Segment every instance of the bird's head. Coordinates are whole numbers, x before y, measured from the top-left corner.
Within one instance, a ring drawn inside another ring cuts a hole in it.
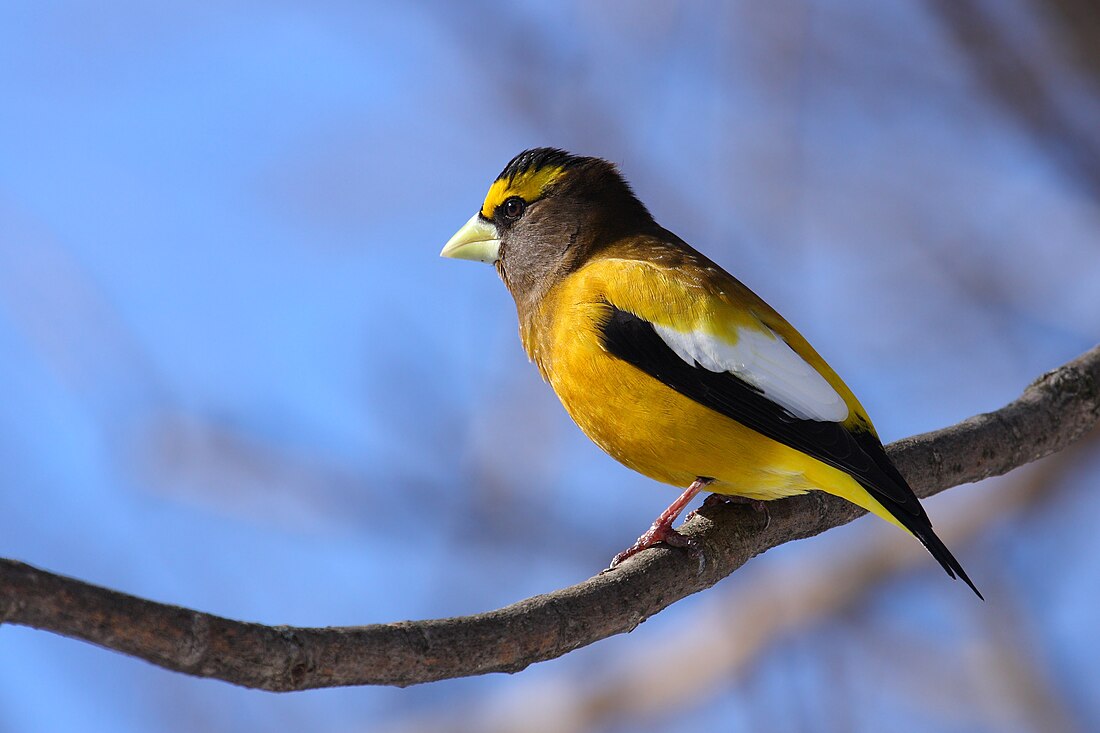
[[[524,151],[512,159],[491,185],[479,211],[447,242],[440,256],[494,264],[517,301],[537,299],[558,279],[580,266],[599,248],[618,239],[656,227],[652,218],[613,164],[599,158],[576,156],[554,148],[538,148]]]

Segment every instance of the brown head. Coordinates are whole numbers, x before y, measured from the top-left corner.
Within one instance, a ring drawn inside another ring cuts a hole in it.
[[[602,247],[633,234],[653,231],[657,225],[613,164],[599,158],[575,156],[554,148],[535,148],[515,156],[493,182],[479,211],[449,240],[440,256],[494,263],[521,311],[535,304],[555,282],[577,268]]]

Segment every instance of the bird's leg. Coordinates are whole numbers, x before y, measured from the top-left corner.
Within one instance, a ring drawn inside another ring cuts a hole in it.
[[[684,509],[699,492],[715,480],[711,478],[699,477],[655,520],[649,529],[629,548],[614,557],[609,567],[613,568],[635,554],[662,542],[675,547],[687,547],[690,557],[695,558],[699,556],[700,550],[696,541],[681,534],[672,528],[673,523]]]

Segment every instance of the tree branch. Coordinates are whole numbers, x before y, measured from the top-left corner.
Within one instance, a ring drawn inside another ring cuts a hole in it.
[[[748,507],[728,505],[702,510],[683,530],[701,541],[707,564],[702,570],[682,552],[659,548],[644,552],[617,568],[571,587],[530,598],[493,612],[458,618],[349,627],[315,628],[272,626],[240,622],[171,605],[157,603],[42,571],[14,560],[0,560],[0,621],[40,628],[123,652],[172,670],[273,691],[370,684],[406,685],[491,672],[514,672],[614,634],[626,632],[679,599],[709,587],[766,549],[846,523],[864,513],[853,505],[818,491],[807,495],[769,503],[771,524]],[[978,415],[948,428],[898,441],[889,447],[890,455],[920,497],[926,497],[956,485],[998,475],[1064,448],[1100,420],[1100,346],[1080,357],[1034,381],[1017,400],[995,412]]]
[[[859,609],[884,581],[919,568],[922,574],[941,576],[919,543],[883,524],[852,552],[822,553],[752,577],[750,581],[711,590],[693,611],[691,620],[643,643],[620,647],[614,658],[602,658],[597,669],[577,670],[574,665],[520,684],[504,686],[460,707],[445,705],[376,729],[393,733],[504,733],[521,730],[525,733],[576,733],[612,729],[645,729],[651,720],[669,720],[714,698],[727,696],[732,685],[741,684],[768,653],[797,635],[812,636],[820,626],[864,624]],[[1085,730],[1068,723],[1070,713],[1062,710],[1057,692],[1048,689],[1023,627],[1005,622],[1004,613],[1014,601],[1005,583],[985,576],[981,587],[997,610],[994,622],[967,640],[966,650],[949,658],[934,650],[935,672],[915,658],[906,658],[906,673],[928,688],[915,699],[933,699],[937,688],[958,686],[964,677],[978,678],[990,690],[1009,689],[1012,694],[978,696],[968,711],[974,728],[987,719],[1055,720],[1065,725],[1033,725],[1034,730]],[[949,547],[961,549],[994,523],[1014,520],[1057,501],[1070,483],[1066,480],[1096,449],[1100,431],[1093,429],[1071,446],[996,486],[997,506],[978,494],[953,505],[953,512],[937,522],[937,532]],[[917,687],[884,680],[876,691],[883,696],[902,688],[910,696]],[[976,614],[986,611],[966,595],[959,595],[958,604]],[[653,659],[692,660],[677,666],[674,674]],[[844,705],[844,686],[824,694]],[[986,667],[973,675],[966,674],[966,661]],[[1000,665],[989,665],[991,655],[1005,661]],[[1027,659],[1026,669],[1015,662]]]

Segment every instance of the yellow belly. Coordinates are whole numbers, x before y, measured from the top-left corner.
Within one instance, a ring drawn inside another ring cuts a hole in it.
[[[554,329],[555,348],[538,356],[539,366],[574,421],[591,440],[624,465],[655,480],[684,488],[699,476],[715,479],[707,491],[767,501],[818,489],[835,494],[901,526],[857,481],[847,474],[769,438],[686,397],[637,368],[608,354],[602,346],[594,326],[599,310],[584,308],[585,318],[571,319],[572,329]]]
[[[590,439],[623,464],[658,481],[684,487],[700,476],[716,479],[708,490],[766,500],[800,493],[819,486],[807,477],[808,462],[822,464],[694,402],[634,367],[607,354],[595,339],[586,334],[574,336],[564,350],[557,351],[555,365],[547,376],[569,414]]]

